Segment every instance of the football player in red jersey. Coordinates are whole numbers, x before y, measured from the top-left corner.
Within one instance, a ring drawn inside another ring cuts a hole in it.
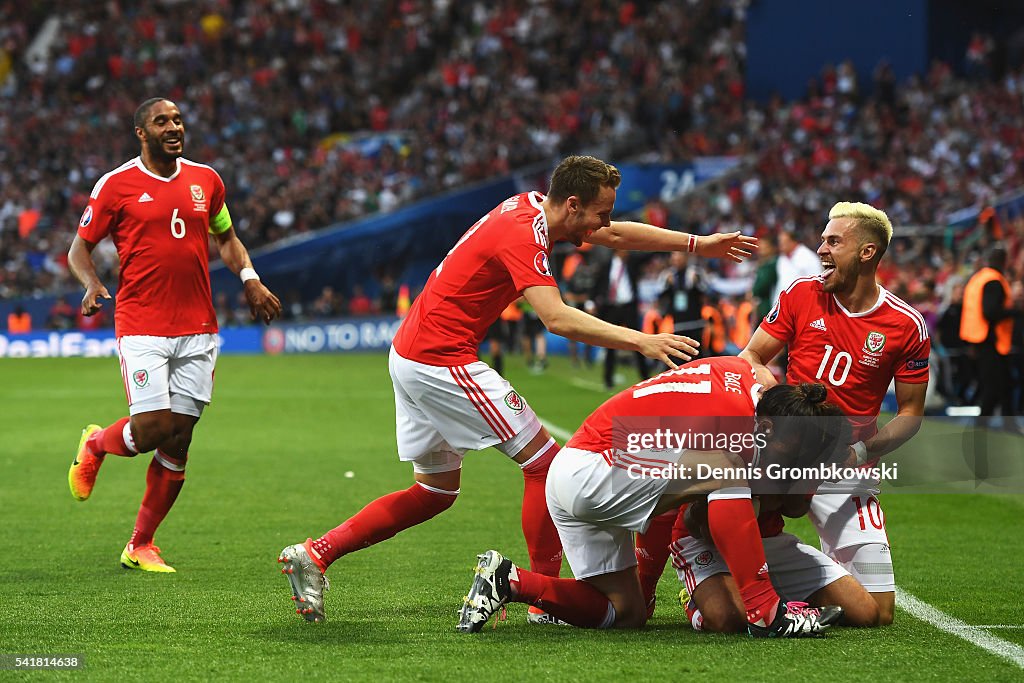
[[[385,540],[450,508],[459,493],[464,452],[495,446],[522,468],[525,482],[522,522],[533,569],[557,576],[563,553],[543,499],[547,469],[558,448],[524,398],[501,376],[477,358],[478,348],[489,328],[508,304],[523,295],[549,331],[588,344],[636,351],[675,367],[674,359],[689,360],[696,352],[696,341],[672,334],[647,334],[606,323],[564,303],[549,265],[551,245],[562,240],[581,245],[584,241],[608,247],[660,251],[685,250],[709,257],[743,260],[757,241],[737,232],[698,237],[641,223],[611,221],[620,175],[615,167],[591,156],[569,156],[552,173],[549,193],[527,192],[510,197],[473,224],[431,274],[396,335],[388,361],[395,391],[399,459],[413,463],[414,485],[375,500],[338,527],[316,539],[286,547],[279,556],[301,614],[309,621],[323,620],[324,571],[341,556]],[[535,612],[530,619],[542,622],[546,616]]]
[[[831,399],[852,419],[854,443],[850,447],[846,466],[872,465],[911,438],[920,428],[928,379],[930,344],[927,326],[920,313],[875,282],[878,265],[892,238],[892,225],[884,212],[866,204],[841,202],[832,207],[817,251],[824,270],[820,276],[798,279],[784,291],[740,355],[753,365],[760,381],[770,387],[776,380],[766,365],[788,344],[789,363],[787,377],[788,382],[819,381],[828,385]],[[824,483],[810,501],[808,514],[819,535],[822,551],[850,573],[873,597],[877,610],[862,612],[856,621],[859,625],[891,624],[895,605],[895,583],[884,517],[878,501],[879,482],[866,478]],[[738,602],[726,575],[719,574],[698,585],[692,596],[696,608],[704,612],[705,623],[737,623]],[[894,382],[898,408],[896,417],[879,430],[875,424],[889,383]],[[764,511],[759,519],[765,539],[780,535],[784,524],[778,510]],[[690,556],[710,548],[690,543]],[[676,565],[685,560],[676,553]]]
[[[458,631],[477,632],[506,602],[522,602],[543,608],[550,614],[576,626],[599,628],[640,628],[649,616],[636,570],[632,533],[644,531],[652,518],[711,491],[707,508],[709,530],[737,582],[752,636],[789,637],[816,635],[842,616],[838,606],[811,608],[802,603],[784,603],[773,587],[766,564],[748,482],[759,477],[747,473],[746,466],[794,465],[807,466],[841,457],[850,429],[838,407],[824,402],[827,392],[821,384],[781,385],[763,393],[748,362],[731,356],[695,361],[639,383],[608,400],[589,417],[554,459],[547,480],[547,504],[576,579],[561,579],[522,569],[493,549],[480,555],[475,579],[460,614]],[[699,433],[701,441],[683,446],[676,438]],[[722,467],[721,474],[700,474],[702,467]],[[649,448],[631,448],[646,442]]]
[[[279,300],[258,279],[246,249],[235,233],[225,200],[225,186],[214,168],[183,159],[186,129],[178,106],[165,98],[151,98],[140,105],[134,116],[135,134],[140,144],[140,155],[101,177],[92,191],[68,255],[69,268],[86,289],[81,306],[84,316],[94,315],[111,295],[96,273],[91,254],[97,243],[109,235],[114,243],[121,263],[115,320],[121,370],[130,413],[105,428],[90,424],[83,433],[68,477],[72,495],[81,502],[89,498],[106,454],[130,457],[156,449],[147,473],[147,485],[132,535],[120,558],[123,567],[156,572],[173,572],[153,542],[154,533],[171,508],[183,484],[188,451],[194,427],[212,396],[218,325],[212,302],[208,265],[208,235],[213,235],[224,263],[241,278],[253,318],[268,323],[282,311]]]

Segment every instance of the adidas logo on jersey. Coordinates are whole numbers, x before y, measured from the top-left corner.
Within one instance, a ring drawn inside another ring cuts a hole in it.
[[[810,327],[824,332],[826,331],[825,323],[823,318],[818,318],[818,319],[810,323]]]
[[[149,192],[145,192],[138,198],[138,203],[150,202],[154,201],[152,197],[147,193]]]

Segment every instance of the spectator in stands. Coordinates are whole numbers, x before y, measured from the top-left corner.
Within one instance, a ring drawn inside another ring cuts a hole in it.
[[[305,307],[303,303],[300,291],[292,287],[285,295],[285,300],[282,307],[282,315],[283,319],[294,322],[305,320]]]
[[[363,286],[359,284],[354,284],[352,291],[352,295],[349,300],[349,313],[353,316],[366,316],[378,312],[377,306],[365,292]]]
[[[309,309],[312,316],[318,318],[329,318],[338,317],[343,312],[343,303],[341,297],[337,295],[333,287],[328,285],[323,287],[319,296],[314,300]]]
[[[76,310],[71,304],[67,296],[56,299],[53,305],[50,309],[47,320],[47,328],[52,330],[63,331],[73,329],[75,325],[75,318]]]
[[[573,259],[574,265],[568,273],[565,267],[570,262],[568,257],[561,273],[566,276],[564,298],[569,305],[592,314],[596,312],[591,297],[595,289],[600,268],[593,255],[592,245],[585,243],[582,247],[575,249],[570,255]],[[592,346],[568,340],[568,349],[571,362],[574,366],[579,365],[581,355],[583,360],[587,367],[592,366],[594,350]],[[582,346],[582,353],[578,350]]]
[[[957,283],[952,286],[949,303],[940,311],[935,329],[940,346],[937,350],[941,353],[941,375],[939,388],[947,400],[956,405],[967,405],[969,391],[974,381],[973,361],[968,352],[968,345],[960,337],[961,320],[962,316],[964,287],[963,283]]]
[[[771,240],[761,240],[759,252],[757,256],[757,266],[751,290],[756,306],[756,314],[758,322],[767,315],[774,303],[774,296],[778,280],[777,260],[778,255],[775,243]]]
[[[543,373],[548,366],[546,329],[533,307],[523,296],[516,303],[521,313],[519,328],[521,336],[521,346],[525,362],[531,373],[536,374]]]
[[[687,336],[694,339],[703,339],[706,322],[703,316],[703,310],[708,286],[704,272],[700,264],[691,262],[688,254],[681,252],[673,252],[669,258],[669,267],[665,274],[664,293],[668,296],[664,304],[668,306],[666,312],[671,315],[674,327],[672,331],[676,334]]]
[[[639,329],[640,322],[638,304],[637,276],[630,252],[625,250],[614,250],[606,263],[601,267],[595,280],[595,287],[591,298],[596,304],[598,316],[607,322],[632,329]],[[606,349],[603,374],[605,389],[613,390],[616,383],[615,373],[617,356],[615,349]],[[634,356],[638,373],[641,380],[649,377],[647,360],[641,353],[635,352]]]
[[[390,270],[385,270],[379,280],[379,311],[384,314],[391,315],[395,314],[398,299],[399,287],[393,275]]]
[[[778,241],[779,252],[776,263],[777,279],[773,300],[778,299],[780,292],[786,289],[795,279],[819,274],[822,270],[820,260],[816,253],[800,241],[794,230],[784,230],[779,234]]]
[[[230,299],[227,293],[223,291],[218,291],[214,297],[214,307],[219,328],[234,327],[243,324],[248,316],[240,320],[234,308],[232,307]]]

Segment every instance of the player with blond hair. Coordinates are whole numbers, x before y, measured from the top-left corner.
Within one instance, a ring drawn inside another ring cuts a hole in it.
[[[740,356],[752,364],[761,383],[772,387],[777,381],[766,365],[788,345],[788,383],[821,382],[829,386],[829,396],[852,421],[854,442],[849,447],[847,466],[870,466],[911,438],[920,428],[928,379],[930,344],[927,326],[920,313],[876,282],[877,267],[892,238],[892,225],[885,212],[864,203],[840,202],[832,207],[817,252],[823,268],[822,275],[798,279],[783,291]],[[878,613],[860,615],[860,625],[891,624],[895,605],[895,581],[884,516],[878,500],[879,481],[864,478],[822,483],[810,503],[808,514],[819,535],[823,552],[844,568],[873,596]],[[738,623],[723,613],[738,612],[739,606],[725,574],[702,570],[692,559],[713,548],[705,541],[690,538],[683,548],[677,538],[673,550],[676,564],[691,572],[686,583],[697,610],[713,610],[715,614],[703,614],[707,623]],[[878,430],[877,419],[886,391],[893,380],[898,408],[895,418]],[[783,520],[778,511],[762,513],[759,520],[763,537],[774,537],[782,532]],[[657,570],[657,557],[645,571]],[[660,548],[660,542],[653,541],[647,545]]]

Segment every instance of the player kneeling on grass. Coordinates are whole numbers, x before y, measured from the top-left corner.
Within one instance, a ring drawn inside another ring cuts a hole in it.
[[[826,390],[820,384],[781,385],[766,392],[755,382],[750,364],[740,358],[724,357],[691,362],[640,383],[606,401],[585,422],[555,458],[547,476],[547,504],[576,579],[559,579],[524,570],[492,549],[479,556],[477,574],[461,609],[458,631],[478,632],[492,615],[510,601],[535,605],[569,624],[595,628],[641,628],[647,621],[648,611],[636,570],[632,532],[643,532],[654,516],[708,495],[708,529],[735,580],[744,605],[749,633],[762,637],[793,637],[815,635],[840,619],[843,609],[832,606],[818,609],[784,601],[774,589],[769,576],[745,472],[774,463],[803,466],[840,458],[850,428],[837,407],[825,402]],[[660,430],[672,420],[685,420],[685,431],[725,438],[728,443],[753,435],[761,449],[744,450],[742,457],[727,450],[666,448],[639,453],[623,447],[622,436],[634,429]],[[716,466],[730,462],[729,474],[691,477],[699,466]],[[676,476],[654,475],[654,471],[669,472]]]
[[[679,579],[685,586],[679,597],[694,630],[731,633],[743,631],[746,627],[743,602],[737,584],[716,547],[708,526],[708,499],[702,499],[689,504],[677,523],[670,548]],[[812,606],[837,605],[843,609],[841,625],[864,627],[878,625],[878,608],[870,593],[845,569],[815,547],[802,543],[796,535],[782,532],[781,524],[766,526],[761,524],[762,541],[772,583],[779,593]],[[807,515],[811,497],[801,494],[787,495],[761,495],[754,498],[761,513],[775,512],[794,519]],[[763,516],[758,519],[775,519]]]

